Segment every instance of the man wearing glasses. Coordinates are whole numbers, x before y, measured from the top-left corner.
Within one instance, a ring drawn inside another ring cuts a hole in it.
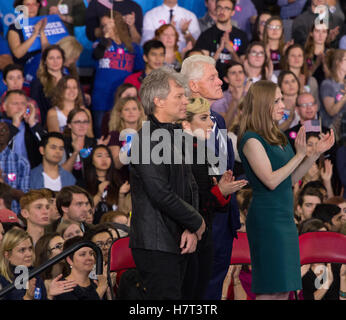
[[[212,56],[216,62],[216,67],[220,75],[223,67],[232,60],[234,61],[241,62],[239,57],[244,54],[248,43],[247,34],[236,27],[232,26],[231,18],[235,13],[236,0],[216,0],[216,15],[217,17],[216,24],[202,33],[196,43],[195,47],[202,49],[206,55]]]

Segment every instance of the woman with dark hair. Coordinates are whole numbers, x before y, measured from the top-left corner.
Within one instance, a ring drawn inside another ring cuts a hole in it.
[[[312,94],[316,102],[319,106],[319,95],[318,84],[315,78],[309,74],[308,68],[303,47],[299,44],[293,44],[288,47],[282,60],[282,66],[283,70],[287,70],[291,71],[295,74],[298,79],[300,83],[300,93],[304,92],[308,92]]]
[[[273,16],[267,20],[264,28],[263,35],[263,41],[265,45],[267,55],[271,60],[273,64],[274,69],[274,73],[277,75],[281,69],[280,62],[281,58],[284,56],[285,50],[293,41],[287,42],[285,45],[284,38],[283,23],[281,18],[277,16]]]
[[[271,59],[268,58],[263,42],[255,41],[250,43],[246,50],[244,63],[244,67],[245,73],[247,77],[252,79],[252,83],[254,83],[261,79],[265,80],[270,80],[277,83],[277,77],[273,73],[273,65]]]
[[[65,128],[67,124],[67,117],[72,109],[81,108],[85,110],[88,114],[88,115],[91,120],[91,114],[89,110],[84,107],[82,93],[80,89],[78,79],[72,76],[68,75],[60,79],[56,86],[52,100],[52,104],[54,107],[49,110],[47,114],[47,128],[49,132],[59,132],[63,133]],[[90,122],[87,133],[88,137],[93,137],[92,121]]]
[[[258,15],[253,26],[253,33],[252,40],[255,41],[263,41],[263,35],[266,22],[272,15],[269,11],[264,11]]]
[[[306,151],[305,128],[302,126],[295,141],[296,155],[295,155],[285,135],[278,127],[278,121],[282,118],[285,106],[282,101],[282,95],[278,86],[270,81],[261,80],[251,86],[243,102],[242,120],[240,124],[238,139],[238,149],[246,175],[253,190],[253,195],[246,221],[246,227],[250,250],[252,271],[252,289],[258,300],[288,300],[289,292],[298,290],[302,288],[300,266],[298,232],[295,224],[293,212],[294,208],[292,187],[307,171],[323,152],[329,149],[334,143],[334,136],[332,132],[322,136],[313,153],[310,157],[306,157]]]
[[[85,189],[90,193],[93,198],[95,207],[94,224],[98,224],[103,214],[109,211],[114,211],[117,209],[121,211],[128,212],[130,211],[129,202],[129,196],[130,186],[128,182],[123,183],[118,175],[114,165],[110,149],[104,145],[98,145],[92,150],[91,154],[87,159],[85,167],[85,182],[86,184]]]
[[[89,278],[89,273],[93,270],[95,263],[95,254],[92,248],[87,247],[83,247],[70,255],[66,259],[66,266],[64,274],[65,280],[72,281],[77,284],[72,291],[68,291],[55,297],[55,300],[100,300],[104,295],[108,287],[106,273],[97,276],[98,280],[94,281]],[[75,237],[65,241],[63,251],[82,241],[83,237]]]
[[[127,76],[138,70],[144,70],[144,65],[143,56],[141,47],[131,41],[127,24],[125,23],[123,18],[119,12],[114,12],[114,19],[107,16],[103,16],[100,21],[103,36],[99,40],[93,52],[93,56],[98,62],[96,68],[94,84],[92,95],[92,108],[94,124],[95,136],[100,137],[102,119],[106,111],[112,108],[114,101],[114,94],[117,89],[123,82]]]
[[[53,97],[55,88],[60,79],[64,76],[64,63],[65,59],[64,52],[58,45],[51,45],[43,51],[39,68],[37,72],[37,78],[31,82],[31,89],[30,94],[32,98],[36,101],[39,107],[41,115],[41,119],[43,126],[46,124],[47,112],[52,106],[52,97]]]
[[[293,72],[289,71],[282,71],[278,78],[278,85],[282,92],[283,100],[284,106],[285,104],[284,114],[282,118],[279,122],[279,128],[284,131],[298,124],[300,119],[296,110],[296,101],[300,91],[300,83],[298,78]]]
[[[306,61],[310,75],[316,78],[319,86],[325,78],[324,63],[325,53],[329,46],[327,39],[329,34],[329,30],[325,24],[320,24],[316,26],[313,24],[311,31],[309,34],[305,44],[304,49]]]
[[[44,32],[44,29],[47,23],[47,18],[43,18],[34,25],[33,33],[29,39],[25,40],[22,30],[16,27],[15,22],[9,26],[9,30],[7,34],[7,40],[12,54],[14,58],[14,62],[24,66],[24,74],[26,81],[30,83],[36,76],[36,72],[40,62],[41,53],[49,44],[46,36]],[[17,0],[13,3],[14,8],[21,5],[25,6],[28,10],[28,17],[31,18],[38,16],[41,4],[39,0]],[[41,49],[29,52],[29,49],[39,36],[40,39]]]
[[[90,112],[84,108],[74,108],[69,113],[66,120],[67,126],[64,131],[64,139],[65,157],[66,161],[62,165],[62,167],[73,174],[77,181],[77,185],[85,186],[84,175],[84,159],[90,155],[92,148],[98,144],[108,144],[109,138],[104,140],[103,138],[96,140],[95,138],[87,136],[91,123]]]

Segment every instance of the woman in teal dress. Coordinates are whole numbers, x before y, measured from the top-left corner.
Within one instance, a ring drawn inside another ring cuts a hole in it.
[[[252,290],[256,295],[256,299],[268,299],[272,300],[287,299],[290,291],[302,289],[301,279],[298,234],[294,221],[292,185],[302,177],[323,152],[329,149],[334,143],[334,133],[322,134],[315,154],[306,158],[306,142],[304,125],[299,131],[295,142],[296,155],[293,151],[285,136],[279,129],[277,123],[282,118],[285,107],[282,100],[282,95],[278,86],[272,82],[263,80],[257,82],[251,86],[243,101],[242,121],[240,127],[238,138],[238,148],[246,175],[253,189],[253,199],[248,212],[246,226],[250,249],[252,268]]]

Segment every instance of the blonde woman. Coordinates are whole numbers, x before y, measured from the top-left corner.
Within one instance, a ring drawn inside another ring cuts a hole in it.
[[[25,231],[19,228],[13,228],[5,234],[0,247],[0,287],[4,288],[6,287],[15,281],[16,274],[21,275],[23,274],[24,268],[32,269],[35,257],[32,237]],[[39,276],[37,276],[29,280],[28,289],[22,288],[16,288],[6,294],[3,298],[6,300],[42,300],[51,299],[55,296],[64,292],[66,287],[70,288],[70,284],[65,281],[60,282],[57,277],[53,279],[47,297],[47,292],[43,281]]]
[[[252,289],[258,300],[287,300],[290,291],[300,290],[302,287],[300,269],[299,244],[297,229],[294,222],[293,208],[294,210],[292,187],[308,170],[324,151],[328,150],[334,143],[334,136],[333,132],[323,135],[311,156],[306,158],[306,148],[305,127],[301,128],[295,141],[296,155],[293,151],[285,135],[278,129],[278,121],[282,118],[285,107],[283,103],[281,91],[277,85],[269,81],[261,80],[251,86],[243,102],[242,120],[240,124],[238,136],[238,149],[244,168],[247,177],[253,190],[253,198],[247,215],[246,226],[250,249],[252,270]]]
[[[135,97],[127,97],[125,98],[121,98],[117,100],[113,109],[110,116],[109,125],[110,137],[109,146],[112,153],[113,158],[116,169],[121,170],[122,178],[127,178],[124,180],[128,180],[128,174],[127,169],[121,161],[119,157],[120,149],[126,144],[127,140],[119,140],[126,137],[126,132],[129,134],[134,133],[140,129],[142,125],[142,121],[145,121],[144,111],[139,100]],[[124,136],[121,135],[122,131],[123,131]]]

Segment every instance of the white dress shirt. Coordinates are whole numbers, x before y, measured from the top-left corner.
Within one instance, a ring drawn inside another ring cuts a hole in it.
[[[185,38],[181,31],[180,24],[183,19],[187,20],[191,20],[188,30],[196,40],[199,36],[201,32],[200,31],[198,20],[195,14],[188,10],[184,8],[177,5],[175,7],[171,8],[163,4],[154,8],[147,12],[144,16],[143,23],[142,37],[141,46],[147,41],[152,39],[155,35],[155,30],[159,28],[162,24],[169,24],[170,10],[173,9],[173,14],[176,25],[177,32],[179,33],[179,40],[178,44],[180,52],[186,45]]]

